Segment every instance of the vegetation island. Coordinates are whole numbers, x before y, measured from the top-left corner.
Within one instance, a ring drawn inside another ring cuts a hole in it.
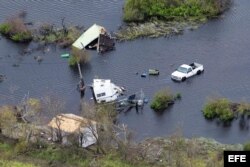
[[[0,34],[13,41],[17,43],[28,43],[32,41],[44,45],[53,44],[57,45],[62,48],[69,48],[77,38],[81,35],[81,31],[83,31],[83,27],[77,26],[71,26],[67,27],[65,23],[65,18],[62,18],[61,24],[61,28],[56,27],[52,24],[44,23],[37,27],[33,27],[33,22],[26,22],[25,18],[27,14],[24,10],[20,12],[7,18],[0,26]],[[80,50],[73,48],[71,50],[71,55],[68,62],[71,67],[76,67],[78,62],[82,64],[87,63],[89,59],[89,55],[86,50]],[[40,57],[34,58],[39,62],[43,60]],[[29,52],[28,50],[23,52]]]
[[[151,37],[168,36],[174,34],[178,34],[182,33],[184,29],[196,29],[203,23],[207,22],[208,19],[215,18],[221,14],[230,6],[231,0],[156,0],[126,0],[124,10],[123,20],[127,23],[119,29],[116,35],[119,40],[131,40],[140,37]]]

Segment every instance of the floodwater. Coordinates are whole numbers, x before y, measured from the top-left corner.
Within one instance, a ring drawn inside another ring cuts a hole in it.
[[[90,51],[91,59],[90,63],[82,68],[83,74],[86,84],[91,84],[93,77],[109,78],[118,85],[128,88],[128,94],[143,90],[150,101],[155,92],[167,86],[175,92],[181,92],[182,100],[173,105],[170,109],[160,114],[151,110],[148,103],[144,108],[142,112],[137,113],[135,109],[119,115],[119,122],[127,124],[135,133],[135,137],[139,140],[147,137],[172,135],[179,128],[186,137],[193,137],[202,136],[212,138],[225,143],[236,143],[248,141],[250,136],[248,128],[240,128],[239,120],[235,120],[230,127],[224,127],[218,123],[205,120],[201,112],[203,106],[209,96],[219,96],[226,97],[234,101],[250,101],[250,49],[249,45],[250,37],[250,13],[248,8],[250,4],[250,0],[236,0],[231,9],[220,18],[212,20],[195,31],[185,31],[183,35],[153,39],[139,39],[127,42],[116,43],[116,50],[100,56],[94,51]],[[36,44],[25,45],[15,44],[1,36],[0,45],[0,74],[5,74],[8,78],[0,84],[0,104],[14,104],[21,101],[25,94],[39,98],[51,93],[66,102],[67,112],[79,113],[80,94],[76,89],[79,78],[77,71],[68,67],[67,60],[60,58],[60,54],[69,52],[54,46],[47,46],[44,51],[39,50],[25,55],[20,54],[24,48],[35,48]],[[83,25],[89,28],[94,22],[104,26],[110,31],[116,31],[122,23],[122,12],[123,0],[66,0],[0,0],[0,22],[3,22],[5,18],[21,10],[27,11],[27,20],[34,22],[36,26],[46,22],[53,23],[60,26],[61,20],[64,16],[67,25]],[[204,64],[205,73],[194,77],[182,83],[175,83],[170,80],[170,75],[177,66],[183,63],[189,63],[194,61]],[[136,72],[141,73],[145,72],[150,68],[156,68],[160,70],[160,75],[156,77],[141,78]],[[84,99],[91,102],[91,92],[88,88]],[[43,60],[40,64],[34,60],[34,56],[42,56]],[[20,64],[15,68],[13,64]]]

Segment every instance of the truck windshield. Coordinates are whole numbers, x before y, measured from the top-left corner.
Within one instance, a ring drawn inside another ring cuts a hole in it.
[[[180,67],[176,70],[182,73],[187,73],[187,70],[189,69],[182,67]]]

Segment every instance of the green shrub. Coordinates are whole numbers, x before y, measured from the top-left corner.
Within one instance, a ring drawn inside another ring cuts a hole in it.
[[[71,51],[71,55],[69,59],[69,61],[68,61],[70,66],[75,66],[78,64],[76,63],[84,64],[88,62],[90,57],[89,56],[89,55],[86,50],[81,50],[73,47]]]
[[[9,106],[1,106],[0,109],[0,129],[1,131],[5,131],[7,134],[7,132],[11,134],[13,126],[17,123],[17,118],[13,109],[13,107]]]
[[[211,100],[204,106],[203,111],[203,115],[208,119],[213,119],[217,117],[220,120],[224,122],[230,121],[234,118],[234,114],[232,109],[231,107],[231,103],[228,99],[222,98],[220,99],[215,99]]]
[[[10,33],[11,27],[9,24],[5,23],[4,23],[0,25],[0,33],[6,35]]]
[[[45,37],[45,41],[48,43],[52,43],[56,41],[57,39],[55,35],[56,34],[50,34]]]
[[[145,21],[153,17],[168,19],[173,18],[180,17],[182,18],[198,16],[201,17],[210,17],[216,15],[221,11],[220,6],[218,6],[218,4],[217,0],[204,0],[206,1],[198,0],[184,0],[186,1],[178,0],[156,0],[158,1],[152,0],[127,0],[125,4],[124,10],[124,14],[123,19],[128,22],[135,21]]]
[[[177,93],[175,96],[175,99],[181,99],[182,98],[181,93]]]
[[[5,160],[1,160],[0,158],[0,166],[3,167],[36,167],[38,166],[29,163],[25,163],[16,161]]]
[[[78,58],[77,57],[72,55],[71,57],[70,55],[68,62],[70,67],[71,65],[72,67],[77,65],[78,61]]]
[[[27,27],[22,17],[18,15],[17,16],[13,16],[8,18],[4,23],[0,25],[0,33],[1,33],[12,40],[16,42],[30,42],[28,41],[32,40],[32,36],[31,32]]]
[[[249,115],[250,113],[250,104],[246,102],[241,102],[237,108],[237,110],[240,114],[245,115],[245,114]]]
[[[80,30],[79,28],[73,27],[69,27],[68,30],[67,39],[71,41],[72,43],[81,35]]]
[[[15,150],[14,148],[15,152],[15,153],[19,154],[17,153],[23,153],[27,152],[30,148],[29,147],[29,143],[24,140],[20,140],[15,146]]]
[[[211,119],[212,119],[216,117],[217,116],[216,109],[216,105],[213,103],[209,103],[208,105],[207,103],[203,110],[203,115],[206,117],[204,118]]]
[[[250,151],[250,142],[248,142],[244,144],[244,149],[243,147],[244,151]]]
[[[21,33],[17,33],[11,36],[11,39],[16,42],[27,42],[32,40],[32,36],[30,32],[19,32]]]
[[[169,89],[164,89],[156,93],[151,104],[151,108],[156,111],[162,111],[169,107],[169,105],[171,105],[174,101],[174,96]]]

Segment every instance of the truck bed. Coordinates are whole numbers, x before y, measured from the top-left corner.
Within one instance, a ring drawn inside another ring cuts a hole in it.
[[[192,62],[194,63],[189,64],[192,68],[193,70],[197,68],[204,66],[203,65],[198,63]]]

